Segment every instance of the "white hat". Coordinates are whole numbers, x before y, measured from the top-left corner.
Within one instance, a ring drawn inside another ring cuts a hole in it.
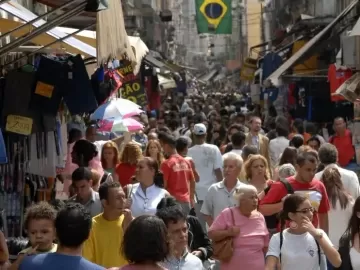
[[[196,124],[194,126],[193,133],[196,135],[205,135],[207,131],[207,129],[205,125],[201,123]]]

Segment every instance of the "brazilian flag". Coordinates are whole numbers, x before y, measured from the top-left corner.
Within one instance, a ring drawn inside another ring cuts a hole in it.
[[[195,0],[196,4],[196,18],[198,33],[227,34],[232,34],[232,15],[231,0]]]

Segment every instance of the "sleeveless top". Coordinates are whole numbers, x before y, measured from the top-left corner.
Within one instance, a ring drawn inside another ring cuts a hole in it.
[[[139,183],[132,185],[131,198],[132,203],[131,206],[131,211],[134,217],[137,217],[146,214],[151,215],[155,215],[157,206],[162,198],[164,198],[166,194],[166,190],[158,187],[154,184],[146,189],[146,195],[143,191]]]

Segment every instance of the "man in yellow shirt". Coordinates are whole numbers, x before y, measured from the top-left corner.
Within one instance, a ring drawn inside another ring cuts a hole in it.
[[[106,268],[117,267],[121,267],[127,264],[127,263],[121,251],[121,244],[123,239],[124,231],[133,218],[129,209],[125,209],[126,203],[126,195],[118,182],[106,182],[99,187],[99,194],[103,207],[103,213],[93,218],[92,228],[89,237],[84,245],[83,252],[83,257],[94,263]]]

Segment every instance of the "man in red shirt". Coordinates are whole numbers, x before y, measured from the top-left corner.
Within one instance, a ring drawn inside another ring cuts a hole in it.
[[[335,133],[329,140],[329,142],[335,146],[337,148],[338,152],[338,162],[341,167],[346,167],[351,161],[354,157],[355,156],[355,152],[354,147],[352,141],[352,136],[351,131],[346,128],[346,124],[345,120],[341,117],[337,117],[334,121],[334,125],[333,125]]]
[[[298,155],[296,168],[297,172],[295,176],[287,179],[288,182],[291,186],[294,192],[302,194],[309,198],[310,201],[315,210],[314,216],[312,222],[315,227],[319,227],[327,233],[328,231],[328,212],[330,208],[328,197],[324,185],[321,181],[314,179],[317,166],[317,158],[310,152],[306,152]],[[259,210],[264,216],[270,216],[278,213],[282,211],[284,198],[285,198],[289,195],[285,185],[281,182],[276,182],[272,184],[270,189],[260,203]]]
[[[159,133],[159,139],[161,144],[164,152],[169,158],[163,162],[160,169],[164,176],[164,187],[171,195],[175,197],[177,201],[181,204],[185,213],[189,214],[191,208],[194,207],[195,185],[195,180],[190,162],[183,157],[178,154],[176,150],[176,140],[174,136],[170,134],[164,133]]]

